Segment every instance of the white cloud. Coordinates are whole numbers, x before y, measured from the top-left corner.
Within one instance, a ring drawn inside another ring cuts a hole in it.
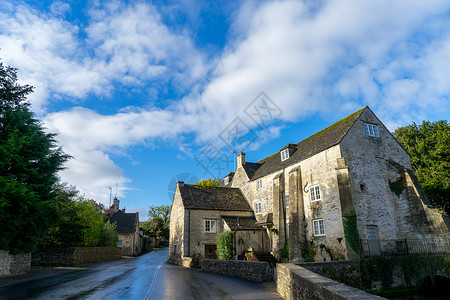
[[[114,92],[115,86],[143,88],[156,99],[160,87],[169,84],[178,92],[187,92],[184,98],[165,108],[128,108],[107,117],[89,109],[77,108],[48,115],[44,121],[51,131],[57,132],[64,149],[76,159],[68,163],[69,169],[62,173],[71,182],[96,194],[113,181],[125,186],[129,181],[107,153],[138,144],[150,144],[156,138],[173,139],[182,134],[195,133],[198,142],[211,142],[236,116],[253,127],[254,123],[242,111],[263,90],[282,110],[281,120],[296,121],[315,113],[326,115],[344,115],[368,103],[391,128],[424,118],[431,118],[438,107],[444,117],[449,114],[450,42],[448,14],[450,7],[449,1],[357,1],[345,0],[320,2],[281,1],[260,3],[249,1],[245,3],[231,28],[230,43],[217,58],[214,67],[193,44],[187,33],[178,33],[163,24],[157,8],[144,3],[129,5],[116,1],[92,9],[88,26],[80,28],[49,15],[43,15],[23,5],[0,15],[0,35],[1,55],[8,64],[19,67],[22,80],[38,87],[34,102],[36,107],[45,107],[52,95],[80,100],[93,93],[105,97]],[[279,134],[279,126],[267,129],[264,141]]]

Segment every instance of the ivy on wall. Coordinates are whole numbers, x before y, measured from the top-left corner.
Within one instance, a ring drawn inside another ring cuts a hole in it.
[[[217,241],[217,250],[218,258],[222,260],[231,260],[233,257],[233,245],[234,233],[231,231],[225,231],[219,235]]]
[[[307,241],[303,241],[305,242],[300,242],[301,254],[301,255],[305,260],[307,262],[314,262],[314,258],[316,254],[316,249],[314,243],[314,241],[309,242]]]
[[[354,210],[352,210],[348,215],[344,216],[343,217],[344,234],[347,243],[353,251],[357,254],[358,254],[360,250],[359,247],[359,239],[360,239],[358,230],[357,225],[357,219],[356,214]]]

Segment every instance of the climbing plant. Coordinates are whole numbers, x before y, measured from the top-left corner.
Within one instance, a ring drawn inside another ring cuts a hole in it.
[[[353,210],[347,215],[343,216],[344,235],[347,243],[350,247],[355,253],[359,253],[359,234],[357,226],[357,219],[356,214],[354,210]]]
[[[234,233],[231,231],[226,231],[224,232],[218,236],[217,243],[217,250],[218,258],[222,260],[231,260],[233,256],[233,245]]]
[[[289,243],[287,243],[284,247],[280,249],[280,254],[281,258],[285,258],[289,259]]]

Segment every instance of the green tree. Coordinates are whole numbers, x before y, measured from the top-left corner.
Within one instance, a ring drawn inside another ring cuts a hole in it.
[[[89,201],[79,195],[79,191],[75,187],[64,184],[59,184],[55,186],[55,197],[54,204],[58,217],[54,225],[50,228],[45,236],[41,245],[45,247],[52,247],[56,246],[63,247],[83,247],[106,246],[117,246],[118,236],[115,230],[115,224],[109,223],[106,216],[95,206],[95,202]]]
[[[52,206],[53,194],[52,187],[57,181],[57,171],[61,170],[64,162],[69,158],[56,143],[54,134],[45,133],[43,126],[34,116],[26,99],[27,95],[32,92],[32,87],[28,85],[21,86],[17,82],[16,69],[4,65],[0,61],[0,221],[0,249],[8,250],[12,253],[21,253],[33,251],[57,216]]]
[[[421,125],[413,124],[398,128],[393,134],[409,153],[411,157],[411,163],[420,182],[429,199],[434,206],[445,211],[448,214],[450,214],[450,206],[449,202],[450,196],[450,127],[446,120],[442,120],[434,122],[423,121]]]
[[[221,182],[221,178],[218,178],[214,179],[201,179],[199,182],[195,183],[195,185],[205,187],[217,187],[219,186]]]
[[[233,247],[234,233],[231,231],[225,231],[219,235],[217,239],[217,254],[219,259],[224,260],[230,260],[233,258],[233,254],[234,250]]]
[[[163,239],[169,240],[170,220],[170,216],[171,206],[165,205],[159,206],[151,206],[148,212],[148,221],[143,224],[144,234],[148,236],[155,236],[159,239]]]

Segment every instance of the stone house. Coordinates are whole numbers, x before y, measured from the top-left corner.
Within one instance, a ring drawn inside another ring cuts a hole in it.
[[[240,190],[244,198],[253,210],[257,221],[255,225],[260,226],[263,240],[269,240],[270,252],[278,258],[281,250],[289,243],[289,258],[294,262],[310,259],[318,261],[355,258],[361,255],[374,255],[389,251],[404,252],[407,241],[424,243],[429,239],[439,243],[449,243],[449,218],[433,210],[412,170],[409,155],[368,107],[364,107],[356,112],[296,144],[288,144],[276,153],[255,163],[246,161],[244,152],[237,155],[237,169],[224,178],[224,186]],[[177,204],[174,199],[173,210]]]
[[[126,213],[124,207],[121,211],[119,208],[119,201],[116,196],[110,209],[110,213],[108,217],[110,222],[116,224],[116,230],[118,234],[119,238],[118,247],[120,247],[122,251],[122,256],[137,256],[141,254],[142,246],[142,241],[143,237],[140,231],[139,226],[139,213]]]
[[[246,246],[253,246],[258,250],[263,251],[262,244],[262,235],[261,228],[254,226],[256,220],[250,206],[238,188],[219,187],[213,188],[185,184],[182,182],[178,182],[176,188],[171,211],[170,221],[170,246],[169,261],[180,264],[184,264],[183,258],[194,257],[216,258],[217,240],[218,235],[225,230],[239,231],[239,235],[236,235],[235,245],[242,248]],[[243,237],[244,242],[240,243],[238,236]]]

